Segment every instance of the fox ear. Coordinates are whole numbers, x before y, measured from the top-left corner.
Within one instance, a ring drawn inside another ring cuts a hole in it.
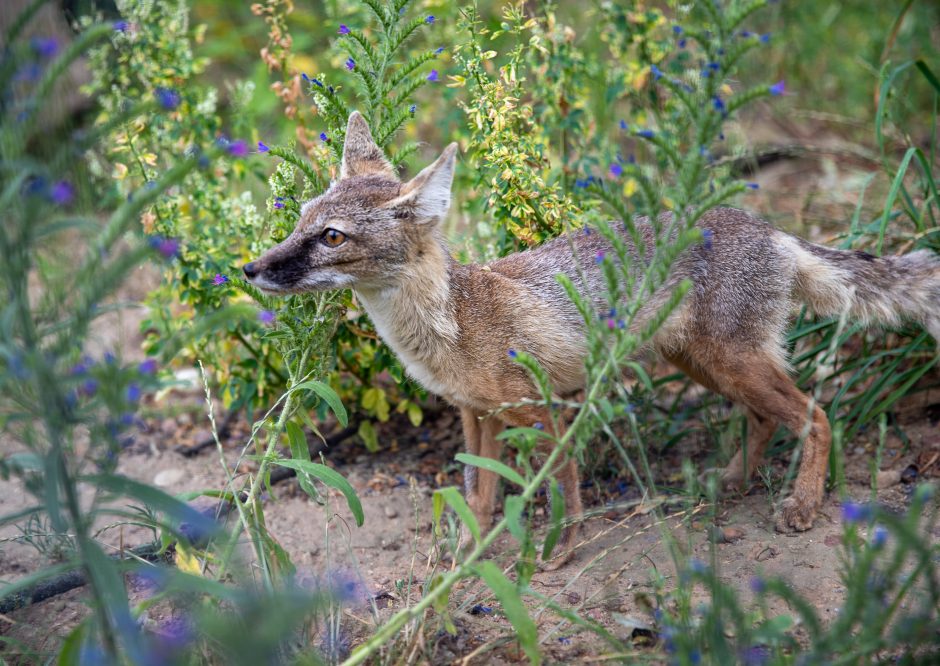
[[[358,111],[354,111],[349,117],[346,132],[340,174],[340,179],[371,174],[381,174],[396,177],[395,171],[373,139],[368,125],[363,117]]]
[[[403,185],[397,198],[388,203],[383,207],[395,209],[403,213],[402,217],[409,217],[418,222],[436,221],[445,216],[449,208],[451,199],[451,189],[455,168],[457,144],[452,142],[445,149],[438,159],[419,173],[411,180]]]

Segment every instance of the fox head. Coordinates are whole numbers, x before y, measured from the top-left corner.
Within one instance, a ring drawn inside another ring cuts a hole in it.
[[[406,183],[401,182],[373,139],[366,121],[357,111],[349,116],[339,178],[321,195],[304,204],[295,229],[287,239],[243,267],[247,279],[263,291],[276,295],[342,288],[381,288],[401,274],[402,268],[415,259],[434,237],[436,225],[448,212],[457,145],[451,143],[436,161]]]

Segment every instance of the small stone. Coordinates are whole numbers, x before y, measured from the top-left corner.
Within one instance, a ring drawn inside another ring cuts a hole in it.
[[[174,485],[183,479],[186,473],[180,468],[171,468],[158,472],[155,476],[153,481],[154,485],[161,487],[169,487]]]
[[[384,513],[386,518],[393,519],[398,517],[398,511],[392,506],[387,503],[384,507]]]
[[[878,489],[883,489],[891,487],[901,482],[902,478],[902,471],[897,469],[893,470],[882,470],[877,473],[875,482]]]
[[[723,543],[734,543],[740,539],[744,538],[745,534],[743,530],[737,527],[729,526],[730,527],[725,527],[720,530],[720,541]]]

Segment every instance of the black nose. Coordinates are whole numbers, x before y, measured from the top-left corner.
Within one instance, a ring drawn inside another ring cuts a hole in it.
[[[243,271],[247,278],[252,279],[258,274],[258,270],[256,265],[253,261],[243,266]]]

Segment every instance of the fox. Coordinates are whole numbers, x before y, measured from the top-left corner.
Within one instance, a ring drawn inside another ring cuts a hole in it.
[[[364,116],[354,111],[349,117],[338,176],[325,192],[304,204],[294,231],[283,241],[242,267],[247,280],[267,294],[280,295],[349,288],[412,379],[459,409],[468,453],[498,460],[503,443],[496,438],[504,427],[540,426],[561,437],[565,425],[555,425],[528,372],[512,358],[511,350],[527,352],[543,366],[559,396],[585,387],[586,322],[555,276],[565,273],[600,310],[607,311],[605,280],[593,259],[613,249],[601,233],[574,233],[484,264],[460,264],[451,255],[439,224],[449,212],[458,145],[451,142],[434,162],[404,183],[374,141]],[[689,278],[693,286],[648,343],[651,350],[706,388],[742,407],[747,420],[747,439],[719,475],[724,488],[746,488],[779,424],[803,440],[801,459],[791,493],[777,507],[774,523],[780,533],[810,530],[823,501],[831,440],[831,427],[824,410],[798,388],[790,374],[784,343],[786,328],[796,306],[802,302],[820,316],[844,315],[869,324],[899,325],[904,319],[918,322],[940,341],[940,258],[927,249],[881,258],[865,252],[831,249],[784,233],[754,214],[736,208],[720,207],[707,211],[696,224],[709,241],[690,246],[679,255],[668,278],[641,307],[636,318],[639,327],[658,313],[679,283]],[[565,525],[555,557],[542,565],[551,570],[568,562],[575,551],[583,509],[576,461],[570,455],[552,470],[564,497]],[[482,530],[490,527],[496,507],[498,475],[470,465],[465,470],[465,497]],[[655,242],[655,231],[647,218],[634,221],[649,249]],[[634,261],[644,261],[629,234],[621,232]]]

